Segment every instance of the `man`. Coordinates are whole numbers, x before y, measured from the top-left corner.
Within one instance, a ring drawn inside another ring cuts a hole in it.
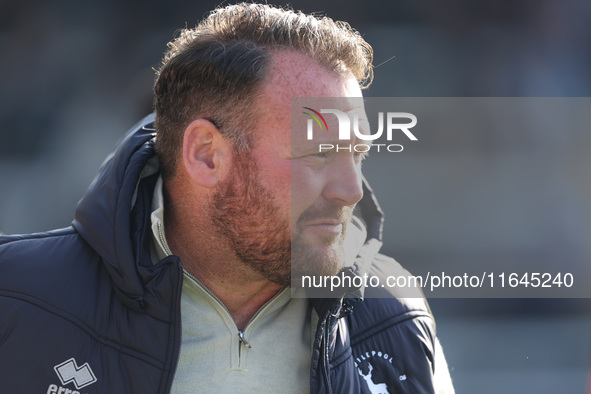
[[[166,54],[155,85],[155,115],[142,120],[120,142],[80,202],[71,228],[40,234],[2,238],[0,245],[0,386],[5,392],[81,393],[308,392],[319,393],[452,392],[447,367],[435,336],[434,323],[424,298],[372,298],[369,289],[350,289],[330,298],[291,298],[292,272],[328,275],[401,271],[396,262],[376,253],[382,217],[369,188],[362,181],[359,153],[342,152],[317,153],[304,144],[291,144],[291,97],[355,97],[361,97],[360,87],[371,79],[371,46],[346,25],[261,4],[241,4],[216,10],[195,29],[183,31]],[[345,248],[350,236],[363,237],[354,266],[344,266]],[[355,205],[361,206],[365,217],[353,219]]]

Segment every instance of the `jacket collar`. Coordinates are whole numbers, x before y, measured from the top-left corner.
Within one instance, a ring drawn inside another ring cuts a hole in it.
[[[149,163],[155,156],[154,144],[155,132],[152,126],[154,115],[150,115],[139,122],[120,139],[114,152],[105,160],[99,172],[78,204],[73,225],[80,234],[101,257],[114,285],[124,302],[135,309],[145,309],[147,300],[152,289],[147,286],[163,269],[156,266],[151,268],[148,244],[146,237],[149,233],[149,220],[153,187],[157,176]]]

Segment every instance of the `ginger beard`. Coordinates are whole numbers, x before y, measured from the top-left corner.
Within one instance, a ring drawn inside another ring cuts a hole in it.
[[[266,279],[283,286],[292,286],[292,271],[295,286],[299,286],[302,275],[336,275],[342,267],[344,260],[344,250],[343,246],[347,225],[351,222],[353,208],[329,205],[320,207],[312,206],[305,210],[295,221],[294,226],[290,226],[290,212],[282,213],[271,192],[260,183],[256,161],[247,153],[235,154],[233,172],[219,184],[210,204],[213,229],[225,239],[236,256],[246,265]],[[343,231],[337,236],[315,238],[312,243],[304,238],[307,222],[320,218],[338,218],[343,224]]]

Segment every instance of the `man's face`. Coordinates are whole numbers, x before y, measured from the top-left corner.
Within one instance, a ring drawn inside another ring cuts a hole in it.
[[[269,78],[265,83],[257,108],[260,113],[253,146],[249,154],[235,157],[235,170],[220,186],[214,199],[216,215],[219,219],[217,227],[230,240],[237,255],[243,262],[267,279],[282,285],[289,285],[293,268],[294,279],[301,275],[332,275],[337,274],[344,260],[343,247],[347,226],[351,220],[353,208],[362,196],[360,155],[353,152],[343,151],[318,152],[318,142],[335,142],[336,133],[321,135],[322,141],[307,141],[304,133],[292,135],[291,108],[291,97],[361,97],[361,92],[355,79],[339,76],[325,69],[306,56],[288,51],[276,53]],[[352,105],[341,109],[347,112],[360,109]],[[329,129],[338,130],[338,126],[329,124]]]

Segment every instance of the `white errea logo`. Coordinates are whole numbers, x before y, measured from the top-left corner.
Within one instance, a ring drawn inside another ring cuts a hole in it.
[[[77,390],[87,386],[96,382],[97,379],[88,363],[84,363],[81,367],[78,366],[75,359],[71,358],[55,366],[54,369],[62,384],[66,385],[72,382]],[[78,392],[51,384],[48,388],[47,394],[79,394]]]

